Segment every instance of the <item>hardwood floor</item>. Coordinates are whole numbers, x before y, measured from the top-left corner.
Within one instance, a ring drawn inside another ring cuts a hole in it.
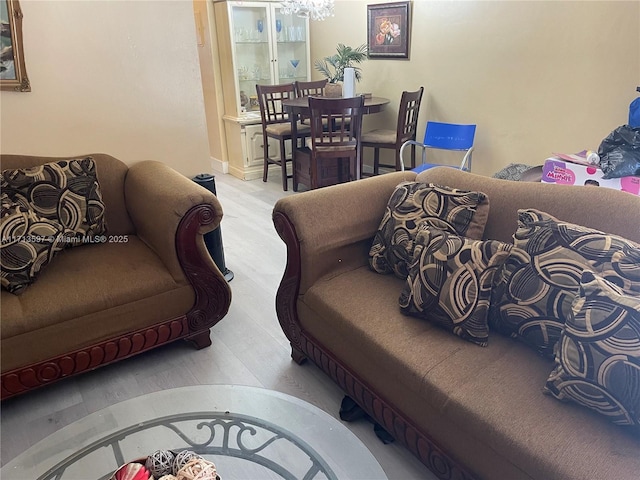
[[[233,296],[229,314],[211,330],[212,346],[196,352],[187,342],[179,342],[9,400],[1,403],[1,460],[3,465],[53,432],[89,414],[114,403],[155,391],[189,385],[210,384],[239,384],[267,388],[290,394],[309,402],[337,417],[343,393],[325,374],[309,362],[301,366],[291,361],[289,344],[278,323],[275,311],[275,294],[286,263],[286,248],[276,233],[271,220],[272,207],[277,199],[294,192],[283,192],[279,175],[273,172],[265,184],[261,180],[241,181],[229,175],[216,175],[217,193],[224,210],[222,233],[226,266],[236,275],[230,284]],[[419,479],[434,480],[435,476],[404,448],[397,444],[384,445],[375,435],[371,424],[365,421],[346,424],[373,453],[390,479]]]

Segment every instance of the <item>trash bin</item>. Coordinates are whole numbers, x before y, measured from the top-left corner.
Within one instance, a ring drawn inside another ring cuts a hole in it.
[[[225,262],[221,231],[221,227],[217,227],[216,229],[204,235],[204,240],[208,251],[227,282],[230,282],[234,277],[233,272],[227,268]],[[192,180],[205,188],[217,196],[215,185],[215,179],[214,175],[204,173],[196,175]]]

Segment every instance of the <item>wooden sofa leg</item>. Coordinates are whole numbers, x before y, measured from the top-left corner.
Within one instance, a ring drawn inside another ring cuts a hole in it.
[[[298,364],[302,364],[307,360],[307,356],[299,350],[292,345],[292,349],[291,356],[294,361]]]
[[[207,330],[199,332],[191,336],[184,338],[189,342],[194,345],[197,350],[208,347],[212,344],[210,337],[210,331],[208,328]]]

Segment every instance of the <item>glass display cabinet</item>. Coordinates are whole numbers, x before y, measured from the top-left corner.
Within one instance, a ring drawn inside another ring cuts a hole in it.
[[[280,2],[258,1],[251,2],[226,0],[213,3],[219,52],[222,86],[224,97],[224,112],[230,173],[244,179],[252,179],[262,176],[263,152],[260,114],[256,90],[256,84],[271,84],[292,83],[297,80],[308,81],[311,77],[311,68],[309,38],[309,20],[295,15],[282,15]],[[277,144],[270,146],[270,154],[279,155]]]
[[[309,79],[309,66],[307,50],[307,27],[305,19],[295,16],[283,16],[280,12],[280,5],[230,2],[230,21],[232,25],[234,64],[236,68],[239,112],[258,110],[256,96],[256,84],[261,83],[277,84]]]

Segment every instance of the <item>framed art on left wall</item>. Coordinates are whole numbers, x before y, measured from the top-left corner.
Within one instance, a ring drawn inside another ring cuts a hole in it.
[[[0,0],[0,90],[8,90],[22,92],[32,91],[26,71],[23,47],[22,34],[22,12],[18,0]]]

